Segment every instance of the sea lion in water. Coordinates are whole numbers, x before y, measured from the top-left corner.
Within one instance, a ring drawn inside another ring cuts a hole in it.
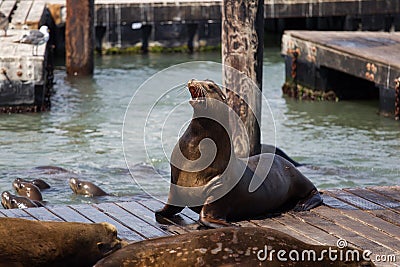
[[[38,170],[43,171],[44,174],[52,174],[65,173],[69,171],[61,167],[55,166],[39,166],[34,168],[34,169]]]
[[[226,102],[226,97],[219,87],[212,81],[198,81],[192,80],[187,84],[192,98],[190,102],[194,111],[192,120],[174,148],[171,157],[171,181],[168,201],[163,209],[156,211],[156,215],[170,217],[181,211],[186,206],[200,214],[200,222],[209,227],[229,226],[228,221],[232,221],[282,212],[291,209],[298,211],[308,210],[321,204],[322,199],[314,185],[291,163],[278,155],[265,153],[249,157],[246,165],[246,159],[240,159],[235,156],[231,142],[229,120],[229,108]],[[211,139],[214,145],[215,155],[210,156],[211,160],[205,166],[203,162],[209,160],[206,155],[212,149],[204,142],[210,142]]]
[[[83,195],[91,197],[96,196],[102,196],[109,195],[99,187],[96,185],[90,182],[86,181],[82,181],[76,178],[70,178],[69,181],[70,188],[71,188],[73,192],[79,195]]]
[[[20,182],[30,183],[36,186],[41,190],[48,189],[50,188],[50,185],[43,180],[41,179],[27,180],[20,178],[16,178],[13,183]]]
[[[39,188],[33,184],[31,183],[23,182],[16,180],[13,182],[13,186],[16,191],[17,191],[18,195],[22,196],[27,197],[32,200],[41,201],[43,200],[42,195]]]
[[[6,209],[13,209],[17,208],[21,209],[28,208],[39,207],[44,206],[38,201],[33,201],[26,197],[22,197],[14,195],[7,191],[4,191],[1,195],[1,202],[2,206]]]
[[[349,266],[374,266],[370,259],[364,259],[362,250],[347,247],[340,250],[335,246],[310,245],[277,230],[259,227],[226,227],[228,228],[198,231],[180,235],[164,237],[137,242],[128,245],[101,260],[94,265],[96,267],[135,266],[174,266],[178,267],[195,266]],[[328,251],[335,250],[330,259]],[[341,262],[339,255],[343,255]]]

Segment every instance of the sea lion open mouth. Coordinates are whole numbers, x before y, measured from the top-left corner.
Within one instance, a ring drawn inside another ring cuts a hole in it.
[[[191,95],[192,98],[191,101],[201,102],[205,101],[206,93],[207,93],[206,89],[202,86],[202,84],[197,81],[193,79],[189,81],[187,86]]]

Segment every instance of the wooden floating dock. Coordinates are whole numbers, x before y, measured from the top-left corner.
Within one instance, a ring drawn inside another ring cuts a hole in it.
[[[341,32],[301,31],[286,31],[282,38],[282,53],[286,59],[286,78],[290,81],[294,79],[292,69],[296,69],[296,82],[311,89],[325,91],[331,90],[335,91],[340,99],[369,98],[370,95],[379,96],[381,113],[394,114],[395,98],[395,79],[400,77],[400,58],[398,54],[400,50],[400,32]],[[296,56],[296,62],[293,61]]]
[[[345,239],[350,246],[372,251],[371,259],[378,259],[382,262],[374,262],[378,266],[393,266],[400,263],[400,186],[377,187],[325,190],[323,196],[325,205],[316,208],[308,212],[289,212],[273,218],[248,220],[234,223],[238,226],[267,227],[279,230],[311,244],[323,244],[335,247],[338,239]],[[196,231],[199,227],[197,214],[186,208],[180,215],[173,219],[165,219],[165,224],[161,224],[155,220],[154,211],[164,206],[157,200],[149,198],[128,202],[105,203],[89,205],[85,204],[64,206],[60,205],[37,208],[1,210],[0,217],[14,217],[32,220],[49,221],[61,221],[93,223],[98,222],[109,222],[117,227],[119,237],[131,241],[138,241],[162,236],[173,235]]]

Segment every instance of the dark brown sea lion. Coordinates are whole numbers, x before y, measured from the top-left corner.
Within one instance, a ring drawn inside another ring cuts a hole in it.
[[[38,201],[33,201],[26,197],[21,197],[14,195],[7,191],[4,191],[1,195],[1,202],[2,206],[6,209],[13,209],[17,208],[22,209],[26,208],[39,207],[44,206]]]
[[[13,186],[16,191],[17,191],[18,195],[22,196],[27,197],[32,200],[42,201],[43,200],[42,195],[39,188],[33,184],[31,183],[23,182],[15,180],[13,183]]]
[[[48,266],[55,266],[59,267],[66,266],[92,266],[100,259],[121,247],[121,243],[117,238],[117,230],[113,225],[106,223],[94,223],[52,222],[33,221],[11,218],[0,218],[0,267],[21,266],[39,267]]]
[[[272,153],[278,155],[282,157],[293,164],[296,167],[302,166],[304,165],[296,161],[290,157],[281,149],[275,146],[264,144],[262,144],[261,147],[261,153]]]
[[[71,188],[73,192],[79,195],[83,195],[91,197],[96,196],[102,196],[109,195],[99,187],[91,182],[86,181],[82,181],[76,178],[70,178],[69,181],[70,188]]]
[[[30,183],[36,186],[41,190],[48,189],[50,188],[50,185],[43,180],[41,179],[27,180],[20,178],[18,178],[14,180],[14,183],[21,182]]]
[[[186,131],[180,138],[171,155],[171,181],[168,202],[163,209],[157,211],[156,215],[170,217],[179,212],[187,205],[196,212],[200,213],[200,222],[209,227],[219,227],[230,225],[225,221],[232,221],[282,212],[291,209],[299,211],[308,210],[321,204],[322,199],[314,185],[291,163],[280,156],[269,153],[265,153],[253,156],[247,159],[240,159],[235,156],[231,142],[231,132],[229,122],[230,110],[226,103],[226,97],[219,87],[212,81],[198,81],[192,80],[187,84],[192,97],[190,101],[194,111],[192,119]]]
[[[335,246],[325,246],[311,245],[276,230],[258,227],[247,227],[239,228],[227,227],[227,228],[199,231],[175,236],[171,236],[142,241],[130,244],[101,260],[93,266],[98,267],[113,267],[122,266],[126,267],[135,266],[173,266],[177,267],[196,266],[350,266],[375,266],[368,258],[364,259],[363,252],[359,250],[350,248],[339,249]]]
[[[55,166],[39,166],[34,168],[37,170],[38,170],[42,171],[45,174],[52,174],[65,173],[69,171],[61,167]]]

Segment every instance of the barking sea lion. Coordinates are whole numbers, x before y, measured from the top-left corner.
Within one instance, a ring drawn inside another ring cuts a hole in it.
[[[202,81],[190,80],[188,86],[192,99],[189,101],[193,108],[194,113],[191,121],[185,132],[180,138],[171,155],[171,182],[168,202],[163,209],[157,211],[156,215],[170,217],[180,212],[186,205],[200,214],[200,222],[209,227],[215,227],[228,226],[227,221],[232,221],[282,212],[290,209],[299,210],[308,210],[321,204],[322,199],[314,185],[291,163],[280,156],[270,153],[265,153],[253,156],[246,159],[240,159],[235,156],[231,140],[231,132],[229,122],[230,110],[226,102],[226,98],[220,87],[210,80]]]

